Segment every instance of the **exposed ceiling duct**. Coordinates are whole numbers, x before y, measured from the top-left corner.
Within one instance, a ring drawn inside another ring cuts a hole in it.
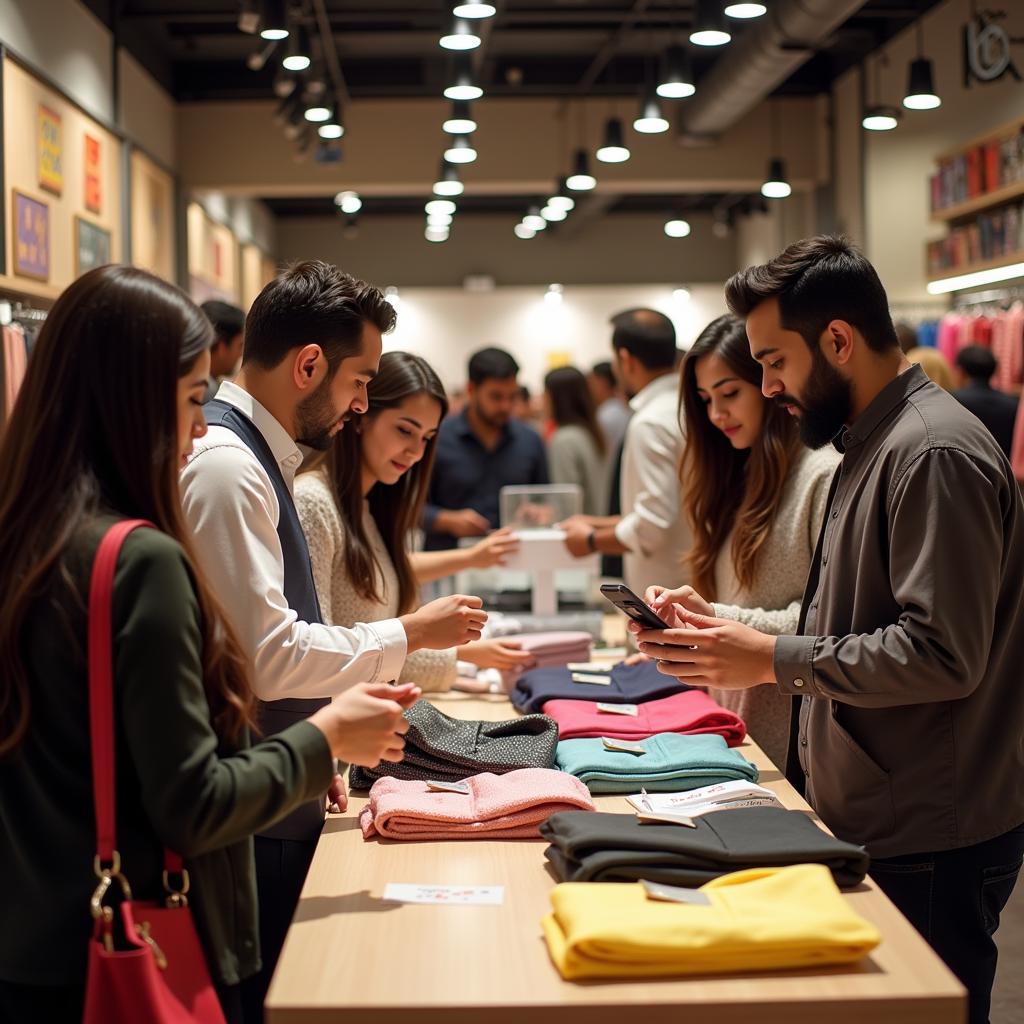
[[[768,15],[756,28],[752,26],[747,33],[716,61],[709,73],[702,79],[696,96],[686,104],[681,135],[701,138],[720,134],[751,110],[809,59],[825,39],[864,5],[865,0],[782,0],[770,6]]]

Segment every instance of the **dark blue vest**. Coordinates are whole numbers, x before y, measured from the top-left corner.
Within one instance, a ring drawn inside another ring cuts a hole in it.
[[[207,424],[225,427],[237,435],[253,453],[269,476],[277,497],[280,511],[277,531],[283,553],[285,597],[302,622],[321,623],[322,619],[314,583],[308,548],[291,493],[286,484],[279,465],[262,433],[244,413],[228,403],[215,399],[203,405]],[[329,698],[319,699],[288,699],[259,703],[258,725],[265,736],[279,732],[329,703]],[[324,797],[303,805],[286,818],[260,833],[273,838],[314,841],[319,835],[324,821]]]

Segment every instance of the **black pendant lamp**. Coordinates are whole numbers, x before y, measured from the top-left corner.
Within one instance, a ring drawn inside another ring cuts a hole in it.
[[[694,95],[695,89],[692,62],[688,52],[682,45],[673,45],[668,47],[662,57],[656,92],[660,97],[670,99],[681,99]]]
[[[920,16],[917,21],[918,37],[918,56],[910,63],[907,92],[902,102],[906,108],[914,110],[925,110],[934,109],[941,105],[941,99],[935,91],[933,62],[924,55],[923,20]]]
[[[622,123],[619,118],[609,118],[606,123],[603,143],[596,153],[597,160],[606,163],[621,163],[627,161],[631,155],[629,149],[625,146]]]

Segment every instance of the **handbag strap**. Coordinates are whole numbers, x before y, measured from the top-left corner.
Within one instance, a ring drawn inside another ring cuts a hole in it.
[[[116,800],[112,636],[112,612],[114,579],[119,553],[128,535],[138,528],[157,528],[149,521],[136,519],[121,521],[113,525],[102,538],[94,559],[90,583],[88,618],[88,660],[93,793],[97,836],[97,874],[103,864],[110,866],[116,875],[120,867],[116,843]],[[182,873],[182,860],[179,855],[164,849],[164,873]]]

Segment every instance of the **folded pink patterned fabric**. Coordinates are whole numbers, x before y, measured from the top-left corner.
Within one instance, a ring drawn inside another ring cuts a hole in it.
[[[509,637],[508,640],[518,642],[524,652],[529,652],[532,656],[532,660],[514,669],[501,672],[504,692],[511,692],[522,673],[536,668],[551,667],[562,667],[570,663],[590,661],[593,639],[590,633],[579,631],[563,631],[564,632],[528,633]]]
[[[377,835],[395,840],[429,840],[491,838],[540,838],[539,827],[551,814],[566,810],[594,810],[594,803],[585,785],[573,776],[553,769],[526,768],[499,775],[482,773],[465,780],[469,788],[469,794],[431,790],[426,782],[400,780],[390,777],[380,778],[371,788],[368,803],[360,813],[360,824],[365,840]]]
[[[723,737],[729,746],[737,746],[746,737],[746,727],[742,719],[733,712],[723,708],[704,691],[693,689],[636,705],[636,715],[621,714],[614,711],[630,705],[615,705],[611,711],[602,711],[595,701],[560,699],[548,700],[543,706],[543,713],[557,721],[559,728],[559,739],[606,737],[612,739],[641,739],[661,733],[695,734],[717,734]]]

